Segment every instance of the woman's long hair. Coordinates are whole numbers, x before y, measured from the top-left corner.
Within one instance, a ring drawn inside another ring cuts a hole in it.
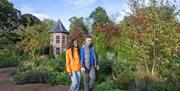
[[[72,53],[72,57],[74,58],[74,41],[78,41],[77,42],[79,41],[75,38],[73,38],[70,43],[68,49],[70,48]],[[77,47],[78,51],[79,53],[79,43]]]

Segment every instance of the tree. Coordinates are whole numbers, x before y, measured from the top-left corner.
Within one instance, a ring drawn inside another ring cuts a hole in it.
[[[18,10],[14,8],[12,3],[8,2],[8,0],[1,0],[0,3],[0,27],[1,29],[5,29],[9,30],[16,29],[18,28],[19,22],[18,20],[21,14],[22,13]]]
[[[78,42],[80,46],[83,45],[83,44],[85,40],[85,35],[80,28],[76,28],[75,30],[74,28],[74,32],[73,30],[68,37],[68,45],[70,43],[73,38],[77,38]]]
[[[13,4],[11,3],[7,0],[1,0],[0,3],[0,28],[6,30],[6,31],[10,30],[14,30],[20,28],[21,25],[22,27],[22,25],[26,27],[27,27],[27,25],[33,26],[32,25],[40,23],[40,20],[34,16],[30,14],[26,14],[22,15],[21,13],[22,12],[14,8]]]
[[[116,44],[117,46],[118,40],[119,36],[120,38],[120,33],[119,28],[115,23],[111,22],[110,22],[104,26],[102,26],[99,24],[98,23],[94,31],[93,32],[94,37],[101,35],[106,42],[107,40],[107,44],[105,44],[108,50],[109,49],[110,50],[114,48],[115,46]]]
[[[22,16],[21,14],[20,20],[19,20],[21,24],[25,27],[32,26],[36,24],[39,24],[41,21],[36,17],[31,14],[23,14]]]
[[[89,18],[92,18],[93,20],[93,26],[94,28],[97,24],[101,24],[99,25],[104,26],[107,24],[108,24],[109,20],[110,21],[108,16],[105,10],[105,9],[102,8],[102,7],[98,7],[94,10],[96,11],[94,11],[90,14]]]
[[[92,32],[93,36],[94,46],[95,44],[97,54],[99,54],[99,57],[104,58],[108,57],[107,56],[107,52],[114,53],[114,50],[116,50],[115,47],[118,43],[118,38],[119,40],[120,34],[119,27],[115,24],[112,22],[110,22],[104,26],[102,26],[99,24],[97,24],[94,31]]]
[[[89,31],[86,25],[85,24],[83,17],[78,18],[74,16],[75,17],[72,17],[69,19],[70,23],[70,32],[72,32],[77,29],[80,29],[84,34],[88,34],[89,32]]]
[[[50,39],[49,32],[48,32],[49,30],[52,26],[52,21],[48,20],[43,20],[45,21],[41,21],[43,22],[37,25],[26,28],[25,31],[19,31],[18,34],[20,37],[21,41],[20,41],[16,44],[17,48],[25,53],[26,53],[30,54],[33,58],[33,59],[39,56],[41,52],[42,49],[49,47]]]
[[[131,1],[131,5],[132,13],[130,16],[126,17],[125,21],[122,23],[121,30],[125,30],[124,31],[128,38],[132,41],[130,45],[137,47],[137,49],[140,49],[135,53],[139,53],[143,55],[141,55],[136,57],[132,57],[135,58],[132,60],[138,60],[140,61],[138,62],[143,64],[144,70],[152,76],[154,76],[161,63],[168,62],[170,62],[170,58],[174,57],[177,58],[176,52],[172,50],[177,50],[178,46],[179,46],[178,42],[180,41],[178,36],[180,35],[176,32],[177,21],[175,21],[176,19],[176,13],[174,8],[173,5],[166,4],[162,3],[159,5],[157,5],[158,2],[154,0],[150,0],[150,6],[142,5],[144,3],[139,3],[142,1],[133,0],[129,0]],[[120,50],[118,54],[121,54],[123,51]],[[167,7],[171,8],[166,11]],[[168,12],[169,13],[164,13],[164,12]],[[122,48],[121,46],[120,49]],[[138,69],[141,70],[143,69]]]
[[[1,48],[7,48],[7,46],[11,45],[13,47],[14,44],[20,40],[16,32],[19,31],[23,30],[24,29],[28,26],[34,26],[32,25],[39,24],[40,22],[40,20],[34,16],[30,14],[27,14],[21,15],[21,12],[13,7],[13,6],[14,5],[7,0],[1,0],[0,3],[0,25],[1,33],[0,38]]]

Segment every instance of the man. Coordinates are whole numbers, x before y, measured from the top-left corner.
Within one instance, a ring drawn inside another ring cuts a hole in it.
[[[96,77],[95,68],[98,70],[99,70],[99,67],[97,59],[96,60],[95,50],[92,44],[92,37],[89,35],[87,35],[86,38],[86,43],[82,46],[80,55],[81,63],[81,70],[83,75],[84,83],[84,91],[92,91],[93,87],[93,86],[95,82]]]

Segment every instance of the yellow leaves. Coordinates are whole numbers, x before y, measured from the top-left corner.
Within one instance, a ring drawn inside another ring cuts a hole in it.
[[[168,65],[169,61],[170,60],[165,60],[165,64],[166,62]]]
[[[49,28],[49,24],[47,27],[47,24],[43,23],[44,24],[41,24],[30,27],[27,28],[23,31],[18,32],[19,37],[20,35],[21,41],[16,44],[16,45],[19,49],[24,51],[26,53],[30,54],[34,56],[34,55],[38,55],[39,54],[41,50],[40,49],[47,47],[49,44],[49,40],[50,42],[49,37],[50,39],[48,32]]]
[[[178,68],[180,68],[180,63],[177,63],[176,66]]]

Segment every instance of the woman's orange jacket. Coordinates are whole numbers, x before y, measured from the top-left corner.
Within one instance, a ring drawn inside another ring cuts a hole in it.
[[[79,55],[78,48],[74,48],[74,57],[72,57],[72,53],[71,48],[70,48],[66,50],[66,68],[68,73],[70,73],[74,71],[80,71],[80,60]]]

